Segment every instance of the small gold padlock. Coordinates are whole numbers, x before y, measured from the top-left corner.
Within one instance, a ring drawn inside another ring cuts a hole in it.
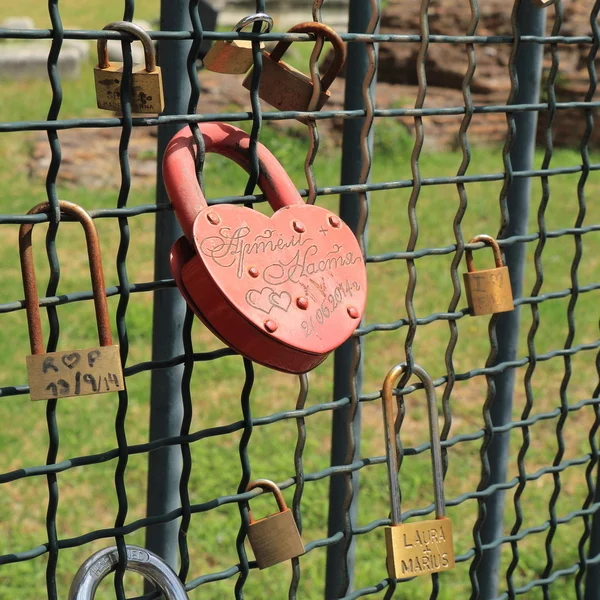
[[[425,370],[417,364],[413,365],[412,371],[423,383],[427,395],[430,439],[431,446],[436,519],[402,524],[398,476],[397,441],[393,413],[393,386],[407,368],[407,363],[402,363],[393,367],[384,380],[382,393],[387,462],[391,504],[391,517],[392,525],[385,528],[388,573],[391,578],[397,579],[430,574],[452,569],[455,565],[453,542],[452,521],[445,516],[445,506],[441,444],[439,435],[437,402],[433,382]]]
[[[274,482],[266,479],[258,479],[248,484],[246,491],[250,491],[258,487],[274,494],[280,511],[257,521],[254,521],[250,508],[248,508],[249,522],[248,537],[258,565],[261,570],[282,562],[302,555],[305,551],[304,546],[291,510],[287,506],[280,490]]]
[[[495,239],[487,235],[477,235],[469,243],[483,242],[491,246],[493,250],[496,268],[482,271],[475,271],[472,253],[470,249],[466,249],[466,260],[468,272],[463,274],[468,304],[472,315],[475,316],[513,311],[514,307],[510,278],[508,267],[503,265],[501,252],[498,244]]]
[[[156,64],[156,57],[152,40],[144,29],[133,23],[125,21],[118,21],[107,25],[103,29],[127,32],[139,39],[143,44],[145,56],[145,65],[134,65],[131,77],[131,108],[133,113],[148,113],[157,114],[162,112],[164,108],[164,99],[161,69]],[[98,109],[122,112],[121,96],[120,98],[123,71],[123,62],[110,63],[108,58],[107,39],[99,39],[97,43],[98,64],[94,69],[94,75]]]
[[[284,111],[308,111],[314,89],[312,79],[289,65],[280,60],[291,44],[291,41],[280,41],[271,53],[263,52],[262,74],[259,89],[260,98],[274,107]],[[321,79],[321,91],[315,110],[320,110],[330,97],[329,88],[345,64],[346,50],[343,40],[333,29],[321,23],[315,22],[306,22],[295,26],[287,33],[313,33],[324,38],[332,43],[334,50],[334,58],[330,66]],[[245,78],[243,84],[246,89],[251,90],[253,70]]]
[[[31,350],[33,354],[26,358],[31,400],[41,400],[111,392],[125,389],[119,347],[112,344],[112,340],[98,234],[92,218],[81,206],[65,201],[58,201],[61,212],[71,216],[82,224],[85,232],[100,345],[92,348],[45,353],[44,347],[32,249],[32,223],[22,224],[19,233],[19,249]],[[51,208],[47,201],[32,208],[28,214],[33,215],[50,212]]]
[[[252,40],[218,40],[213,45],[204,58],[203,63],[206,69],[215,72],[226,74],[243,74],[247,72],[253,64]],[[272,30],[273,24],[273,19],[265,13],[257,13],[244,18],[238,22],[233,31],[240,33],[247,26],[259,21],[263,22],[266,26],[264,32],[261,26],[261,33],[268,33]],[[265,46],[261,41],[259,49],[263,50]]]

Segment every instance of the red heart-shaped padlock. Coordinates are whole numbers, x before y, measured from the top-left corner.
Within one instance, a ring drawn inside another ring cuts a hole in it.
[[[363,256],[354,234],[340,218],[324,208],[305,204],[284,169],[264,145],[258,144],[260,171],[258,185],[276,213],[270,217],[243,206],[219,205],[208,207],[196,178],[195,163],[196,145],[189,129],[184,129],[173,137],[166,150],[163,165],[165,186],[184,234],[174,245],[171,252],[171,270],[182,295],[201,320],[227,345],[255,362],[289,373],[304,373],[320,364],[330,352],[347,340],[360,322],[366,304],[366,271]],[[229,158],[250,172],[249,135],[237,128],[223,123],[206,123],[201,126],[207,152],[214,152]]]

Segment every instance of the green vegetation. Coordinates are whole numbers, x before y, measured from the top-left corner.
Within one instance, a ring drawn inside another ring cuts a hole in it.
[[[58,537],[64,539],[114,525],[117,503],[113,480],[115,460],[98,465],[73,468],[59,474]],[[0,486],[0,553],[21,552],[46,543],[47,484],[44,477],[30,477]],[[60,432],[59,461],[116,448],[114,425],[118,397],[108,395],[59,401],[57,415]],[[0,401],[0,473],[45,464],[48,440],[44,403],[31,403],[25,395]],[[243,364],[238,357],[195,365],[192,387],[194,410],[192,431],[239,421]],[[236,563],[235,540],[239,526],[238,507],[229,504],[194,516],[188,536],[192,577],[223,570]],[[192,444],[191,502],[196,504],[236,492],[240,474],[237,433]],[[30,178],[27,160],[34,133],[3,134],[0,155],[3,213],[19,214],[47,198],[43,181]],[[407,215],[410,188],[372,193],[369,217],[369,254],[405,251],[410,231]],[[282,481],[294,473],[295,421],[288,420],[254,430],[249,447],[253,476]],[[419,248],[454,245],[453,223],[459,202],[456,186],[423,186],[418,202]],[[405,317],[406,264],[400,260],[369,265],[369,302],[365,321],[390,323]],[[402,126],[389,120],[377,122],[373,182],[411,179],[410,162],[412,147]],[[414,305],[419,318],[447,310],[452,294],[449,254],[418,259]],[[2,314],[0,332],[0,386],[25,384],[25,357],[29,352],[24,311]],[[390,366],[403,360],[406,328],[369,334],[364,340],[364,393],[377,392]],[[45,119],[51,96],[48,82],[4,82],[0,88],[0,121]],[[298,378],[257,367],[251,407],[255,418],[293,408],[298,394]],[[58,249],[61,265],[59,294],[90,288],[82,232],[74,223],[60,226]],[[461,225],[464,237],[498,232],[500,182],[467,184],[469,207]],[[0,567],[0,598],[37,599],[45,595],[46,556]],[[483,428],[481,412],[486,393],[486,379],[479,377],[455,385],[450,401],[453,419],[450,437]],[[455,445],[448,451],[447,500],[475,490],[480,480],[480,441]],[[465,318],[458,321],[459,337],[453,360],[459,374],[483,366],[489,351],[488,318]],[[127,310],[129,345],[128,366],[151,359],[152,294],[133,294]],[[150,281],[153,276],[153,214],[130,218],[131,244],[126,261],[130,282]],[[309,141],[266,122],[260,139],[275,153],[299,187],[305,187],[303,164]],[[572,235],[548,239],[542,259],[544,274],[543,294],[571,288],[570,271],[575,249]],[[362,526],[387,515],[389,509],[385,467],[378,465],[361,469],[358,523]],[[450,338],[446,320],[419,327],[413,347],[415,359],[436,378],[445,373],[444,355]],[[548,231],[575,226],[578,174],[552,177],[546,223]],[[404,511],[428,505],[433,499],[427,453],[404,460],[400,475]],[[356,588],[372,585],[385,578],[385,545],[381,528],[357,538]],[[131,445],[148,440],[149,372],[128,378],[127,440]],[[306,483],[302,505],[303,536],[306,543],[326,536],[329,479]],[[565,367],[562,357],[538,363],[533,379],[534,416],[557,408]],[[23,298],[17,250],[17,225],[0,227],[1,303]],[[567,298],[540,303],[540,324],[535,343],[538,354],[563,347],[567,334]],[[96,335],[90,302],[60,306],[61,348],[88,346]],[[329,465],[331,412],[320,412],[306,419],[305,473],[323,469]],[[552,463],[557,452],[556,419],[540,421],[530,428],[531,446],[524,461],[528,474]],[[234,164],[212,155],[207,162],[205,178],[208,197],[243,193],[246,177]],[[288,563],[263,572],[253,571],[244,590],[247,599],[285,598],[292,574]],[[528,484],[522,499],[523,529],[545,523],[553,487],[553,476],[546,475]],[[114,185],[101,190],[82,189],[59,178],[58,196],[90,208],[115,207],[119,181],[118,158],[113,154]],[[145,516],[147,455],[130,456],[125,477],[129,502],[127,524]],[[591,397],[598,381],[594,352],[582,352],[572,358],[573,373],[567,392],[569,404]],[[519,543],[521,560],[513,578],[518,586],[542,575],[546,562],[543,533],[529,536]],[[63,118],[97,115],[91,77],[64,83]],[[569,414],[564,431],[566,460],[589,453],[588,432],[594,417],[591,407]],[[586,495],[585,467],[572,467],[561,473],[562,490],[555,509],[560,518],[581,507]],[[361,456],[378,456],[384,453],[380,402],[363,403]],[[318,548],[302,559],[299,599],[321,599],[326,551]],[[583,529],[581,518],[560,526],[553,541],[556,571],[578,561],[577,546]],[[598,299],[590,293],[580,295],[575,312],[576,332],[573,345],[595,341],[598,336]],[[65,598],[74,572],[88,555],[113,541],[108,539],[60,552],[57,577],[59,598]],[[403,445],[419,445],[427,439],[425,397],[420,393],[411,395],[401,435]],[[120,16],[113,3],[97,3],[98,15],[72,3],[61,8],[64,24],[95,28]],[[457,556],[473,547],[472,528],[478,513],[475,499],[447,510],[454,523]],[[98,219],[108,286],[117,285],[116,262],[119,234],[114,219]],[[422,178],[455,175],[462,159],[460,153],[425,151],[420,160]],[[598,280],[600,241],[592,232],[582,237],[583,257],[578,273],[580,287]],[[318,186],[338,184],[341,150],[325,143],[314,167]],[[307,407],[332,400],[332,358],[311,374]],[[442,600],[469,597],[469,561],[440,577]],[[497,148],[476,148],[468,174],[502,173],[501,151]],[[600,172],[592,172],[586,186],[586,225],[600,222]],[[41,296],[47,277],[44,248],[45,226],[38,225],[33,235]],[[233,595],[234,579],[203,586],[190,597],[218,600]],[[428,599],[431,583],[426,577],[401,586],[398,598]],[[193,329],[196,352],[218,348],[222,345],[197,321]],[[532,322],[531,308],[522,308],[518,357],[527,357],[526,337]],[[135,179],[129,206],[154,202],[154,188],[139,185]],[[519,419],[525,404],[524,369],[518,369],[513,417]],[[522,435],[518,429],[512,435],[508,478],[515,478]],[[560,578],[552,587],[554,598],[574,598],[573,578]],[[525,293],[529,295],[535,281],[534,243],[528,244]],[[552,167],[582,164],[576,151],[556,151]],[[534,180],[529,232],[535,232],[542,185]],[[508,493],[504,533],[509,533],[514,523],[513,490]],[[273,501],[261,497],[252,505],[257,515],[268,513]],[[113,598],[111,581],[105,581],[98,599]],[[138,577],[128,577],[129,594],[141,591]],[[144,544],[144,530],[126,537],[128,543]],[[502,573],[511,561],[511,548],[503,546]],[[478,267],[492,261],[491,253],[476,253]],[[319,197],[318,203],[335,209],[337,197]],[[37,9],[37,3],[27,0],[19,12]],[[140,3],[144,18],[157,13]],[[109,299],[113,322],[118,299]],[[536,588],[526,598],[542,597]],[[284,494],[291,504],[292,489]]]

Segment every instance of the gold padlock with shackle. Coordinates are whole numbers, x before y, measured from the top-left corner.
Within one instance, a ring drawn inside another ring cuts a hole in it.
[[[274,482],[266,479],[258,479],[247,484],[246,492],[258,488],[273,493],[277,502],[279,511],[255,522],[249,506],[248,511],[249,520],[248,537],[258,565],[261,570],[282,562],[302,555],[305,551],[304,546],[291,510],[287,506],[280,490]]]
[[[145,65],[133,65],[131,79],[131,110],[135,113],[148,113],[157,114],[162,112],[164,108],[164,99],[161,68],[156,65],[156,56],[153,43],[147,32],[139,26],[133,23],[125,21],[118,21],[107,25],[102,29],[126,32],[139,39],[143,45],[145,57]],[[95,84],[98,109],[122,112],[121,93],[121,86],[124,65],[120,62],[109,63],[107,40],[102,38],[97,41],[98,64],[94,69]]]
[[[100,345],[91,348],[45,353],[32,249],[32,223],[22,224],[19,233],[19,250],[31,350],[32,354],[26,358],[31,400],[40,400],[102,393],[124,390],[124,382],[119,347],[112,344],[112,340],[98,234],[92,218],[81,206],[65,201],[58,201],[61,213],[72,217],[83,225],[87,245],[94,302]],[[32,208],[28,214],[35,215],[49,212],[51,208],[47,201]]]
[[[476,272],[474,265],[472,250],[467,249],[465,253],[468,272],[463,274],[468,304],[472,315],[475,316],[513,311],[514,307],[510,278],[508,267],[504,266],[500,249],[496,240],[487,235],[478,235],[471,240],[470,244],[481,242],[491,246],[493,251],[496,268]]]
[[[435,504],[435,520],[402,523],[398,477],[398,448],[393,413],[394,396],[393,391],[394,385],[407,368],[407,363],[402,363],[393,367],[384,380],[382,394],[387,463],[391,505],[391,526],[385,527],[385,535],[387,555],[387,569],[390,577],[397,579],[430,574],[452,569],[455,564],[453,542],[452,521],[445,516],[445,502],[443,484],[442,454],[439,433],[437,403],[433,382],[425,370],[417,364],[413,365],[412,371],[423,383],[427,397]]]
[[[281,60],[285,52],[291,46],[291,41],[280,41],[275,47],[271,53],[263,52],[262,73],[258,92],[261,99],[282,111],[308,111],[314,90],[312,79]],[[305,22],[292,27],[287,33],[313,33],[332,43],[334,51],[334,59],[326,72],[320,80],[321,90],[315,109],[320,110],[330,97],[329,88],[343,67],[346,59],[346,49],[343,41],[333,29],[321,23],[315,22]],[[248,74],[243,83],[245,89],[252,90],[253,69]]]
[[[248,40],[217,40],[203,59],[204,67],[208,70],[224,74],[243,74],[247,72],[253,64],[253,58],[252,41]],[[273,20],[267,13],[257,13],[244,18],[238,22],[232,30],[239,33],[247,26],[256,22],[261,22],[267,26],[263,31],[261,25],[261,33],[268,33],[272,30],[273,24]],[[260,50],[264,49],[265,45],[262,41],[260,44]]]

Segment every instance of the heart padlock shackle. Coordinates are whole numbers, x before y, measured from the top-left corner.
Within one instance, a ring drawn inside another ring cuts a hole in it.
[[[249,504],[248,509],[249,522],[248,537],[258,565],[261,570],[304,554],[305,550],[293,514],[286,504],[281,491],[275,483],[266,479],[258,479],[247,484],[246,492],[258,488],[271,492],[275,497],[279,511],[255,522]]]
[[[203,64],[206,69],[215,72],[226,74],[243,74],[247,72],[253,64],[253,58],[252,41],[248,40],[217,40],[203,59]],[[266,26],[263,32],[261,27],[261,33],[268,33],[272,30],[273,24],[273,19],[268,15],[264,13],[257,13],[244,18],[238,22],[232,30],[239,33],[247,26],[256,22],[263,22]],[[264,43],[260,42],[260,50],[264,49]]]
[[[133,65],[131,79],[131,110],[135,113],[146,113],[157,114],[162,112],[164,108],[164,99],[161,68],[156,65],[156,56],[153,43],[147,32],[140,26],[127,21],[118,21],[107,25],[102,29],[126,32],[132,35],[142,42],[145,58],[145,65]],[[101,38],[97,41],[98,64],[94,69],[94,75],[98,109],[121,112],[122,108],[120,93],[124,65],[120,62],[109,63],[107,43],[107,39]]]
[[[261,99],[282,111],[305,111],[309,109],[314,90],[313,82],[311,78],[281,60],[284,54],[291,44],[291,41],[280,41],[270,54],[263,52],[262,70],[260,84],[258,92]],[[326,72],[321,78],[321,92],[314,110],[320,110],[330,97],[329,88],[345,64],[346,54],[346,48],[342,39],[333,29],[324,24],[316,22],[304,22],[293,27],[286,33],[313,33],[332,43],[334,52],[334,58]],[[252,86],[253,71],[250,71],[242,84],[246,89],[251,90]]]
[[[160,558],[155,554],[138,546],[126,545],[127,561],[126,571],[135,571],[151,582],[162,592],[161,598],[168,600],[189,600],[185,588],[173,570]],[[117,547],[113,546],[100,550],[87,559],[78,570],[70,587],[68,600],[93,600],[100,584],[106,576],[117,569],[119,558]]]
[[[468,305],[472,315],[476,316],[513,311],[514,307],[510,277],[508,267],[503,265],[502,256],[499,246],[496,240],[490,236],[484,234],[471,238],[470,245],[481,241],[492,247],[496,268],[476,272],[474,264],[472,250],[468,249],[465,252],[468,272],[463,275]]]
[[[60,210],[82,224],[86,239],[100,347],[45,353],[32,248],[32,223],[22,224],[19,233],[19,250],[31,351],[32,355],[26,358],[31,400],[37,400],[105,393],[124,389],[124,384],[119,347],[112,344],[112,339],[98,234],[91,216],[81,207],[70,202],[59,201]],[[47,201],[31,209],[27,214],[34,215],[50,212],[51,208]]]
[[[265,146],[259,143],[257,147],[260,169],[258,184],[276,214],[269,217],[249,208],[227,204],[208,207],[196,178],[195,160],[196,144],[189,129],[184,129],[173,138],[166,149],[163,167],[165,186],[184,234],[171,249],[171,271],[180,291],[196,314],[223,342],[247,358],[264,365],[287,373],[305,373],[320,364],[330,352],[347,340],[360,322],[366,303],[366,271],[363,256],[354,234],[337,215],[321,207],[305,204],[285,170]],[[219,122],[200,125],[207,151],[218,153],[234,161],[247,171],[251,171],[248,135],[236,127]]]
[[[445,507],[442,457],[441,444],[439,435],[437,401],[433,382],[425,370],[417,364],[413,365],[412,371],[423,383],[427,397],[430,441],[431,447],[436,519],[402,524],[398,475],[397,441],[393,413],[394,398],[393,393],[394,384],[407,369],[407,363],[402,363],[393,367],[385,378],[382,391],[386,451],[391,507],[391,525],[385,528],[388,573],[390,577],[397,579],[429,574],[454,568],[454,557],[452,523],[445,515]]]

